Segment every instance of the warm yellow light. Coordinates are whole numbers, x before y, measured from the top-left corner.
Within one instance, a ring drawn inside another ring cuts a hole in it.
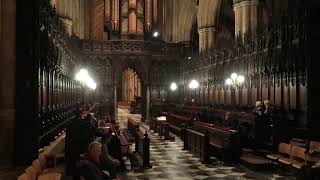
[[[244,76],[241,76],[241,75],[237,77],[237,82],[241,84],[242,83],[244,82]]]
[[[189,84],[189,88],[191,89],[195,89],[199,87],[199,85],[198,81],[194,80],[192,80]]]
[[[230,78],[226,79],[226,83],[225,81],[226,85],[231,85],[233,83],[232,79],[231,80]]]
[[[177,84],[173,82],[170,87],[171,90],[174,91],[177,89]]]

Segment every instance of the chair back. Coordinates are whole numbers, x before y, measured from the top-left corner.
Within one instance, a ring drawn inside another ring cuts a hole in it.
[[[302,147],[296,146],[292,146],[291,155],[292,155],[292,159],[299,159],[304,161],[305,163],[306,161],[306,149]]]
[[[18,177],[17,180],[28,180],[28,177],[26,173],[24,173]]]
[[[25,170],[28,178],[28,180],[36,180],[36,176],[37,178],[36,173],[36,172],[33,166],[30,166]]]
[[[38,158],[40,163],[41,169],[42,171],[47,168],[47,162],[46,155],[44,154],[39,154]]]
[[[41,166],[40,161],[41,160],[37,159],[32,162],[32,166],[34,167],[35,172],[37,176],[40,174],[41,174],[42,170]]]
[[[281,143],[280,142],[278,151],[281,155],[282,154],[289,156],[291,155],[291,151],[292,147],[290,144],[285,143]]]
[[[320,150],[320,142],[316,141],[310,141],[309,149],[312,150],[316,150],[314,149]]]

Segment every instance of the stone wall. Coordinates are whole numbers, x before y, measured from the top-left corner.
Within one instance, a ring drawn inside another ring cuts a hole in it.
[[[14,124],[15,116],[14,118],[15,110],[15,50],[15,40],[16,38],[15,33],[16,23],[15,25],[16,15],[16,0],[0,0],[0,78],[0,140],[1,144],[0,149],[0,169],[4,166],[10,166],[12,161],[12,157],[14,138]]]

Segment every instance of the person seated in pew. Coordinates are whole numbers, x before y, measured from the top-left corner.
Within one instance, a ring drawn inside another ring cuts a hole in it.
[[[227,112],[225,115],[224,122],[223,121],[223,126],[229,127],[230,129],[234,130],[238,130],[239,128],[239,122],[234,115],[233,116],[231,112]]]
[[[318,162],[311,166],[309,165],[304,166],[302,169],[297,175],[296,179],[299,180],[319,180],[320,178],[320,161],[318,161]]]
[[[82,159],[77,163],[77,170],[75,174],[74,173],[74,178],[79,179],[81,179],[77,177],[82,177],[86,180],[92,180],[90,179],[100,180],[111,179],[110,174],[108,171],[101,169],[100,170],[101,164],[100,158],[101,154],[102,150],[101,151],[102,145],[98,142],[93,142],[89,145],[87,153],[82,155]]]
[[[256,101],[255,108],[254,106],[253,113],[255,113],[257,115],[261,115],[265,112],[265,108],[264,104],[260,101]]]
[[[81,162],[83,164],[89,164],[90,166],[94,165],[96,167],[93,167],[89,168],[93,171],[89,172],[85,172],[81,173],[80,171],[80,176],[84,176],[85,175],[88,177],[97,177],[107,179],[115,179],[117,178],[116,173],[118,172],[119,166],[120,163],[115,159],[111,157],[108,153],[108,149],[106,145],[107,144],[102,144],[98,142],[91,142],[88,148],[88,152],[82,155],[83,158]],[[101,170],[99,171],[95,170],[97,169]]]
[[[119,152],[115,152],[115,151],[119,151],[116,146],[117,146],[116,144],[115,137],[111,131],[111,129],[109,129],[109,130],[102,138],[102,159],[103,163],[109,171],[111,176],[111,177],[115,177],[116,173],[120,171],[121,165],[121,164],[123,165],[125,163],[119,161],[121,159],[121,154],[119,158],[119,160],[118,159],[115,158]],[[111,155],[111,154],[115,156],[114,157],[112,156]]]
[[[111,123],[111,118],[108,112],[107,111],[104,115],[105,122],[107,123]]]

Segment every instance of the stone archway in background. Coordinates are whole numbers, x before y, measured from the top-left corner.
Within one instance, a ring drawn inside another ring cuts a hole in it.
[[[121,89],[121,101],[124,102],[131,103],[129,102],[134,101],[136,96],[142,97],[141,96],[141,81],[139,76],[137,72],[136,72],[131,68],[127,68],[122,72]]]

